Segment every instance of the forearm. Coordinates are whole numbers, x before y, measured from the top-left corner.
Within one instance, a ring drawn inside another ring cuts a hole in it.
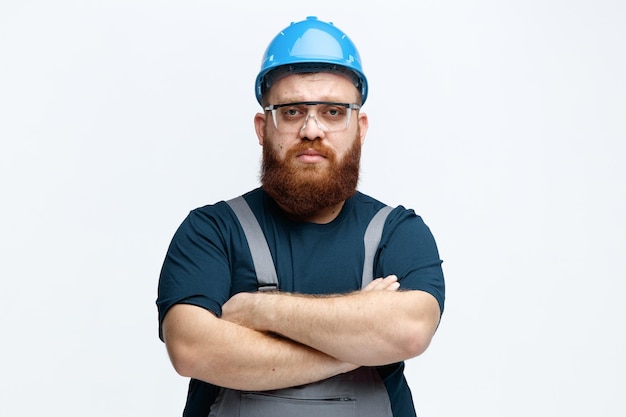
[[[370,366],[387,364],[407,359],[421,354],[429,344],[438,322],[439,315],[438,306],[435,310],[436,301],[429,294],[418,291],[370,291],[353,293],[345,296],[315,297],[279,293],[263,294],[255,294],[256,301],[249,317],[253,328],[277,333],[347,362]]]
[[[164,335],[169,355],[176,370],[182,375],[205,381],[219,386],[244,390],[264,390],[295,386],[317,381],[354,369],[356,366],[338,360],[312,348],[292,341],[279,338],[220,319],[199,307],[184,305],[177,305],[169,312],[164,323]]]

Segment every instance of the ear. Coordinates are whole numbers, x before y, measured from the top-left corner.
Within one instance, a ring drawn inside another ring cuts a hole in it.
[[[368,128],[368,118],[366,114],[364,113],[359,112],[358,115],[358,122],[360,131],[360,136],[361,146],[364,143]]]
[[[254,122],[256,134],[258,138],[258,141],[261,146],[263,146],[264,142],[265,127],[266,121],[266,117],[267,113],[257,113],[254,118]]]

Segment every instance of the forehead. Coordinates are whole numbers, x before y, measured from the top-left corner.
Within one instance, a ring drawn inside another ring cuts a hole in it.
[[[327,101],[356,103],[358,100],[358,91],[351,80],[347,77],[334,73],[321,72],[317,73],[291,74],[283,77],[276,81],[267,93],[267,98],[268,102],[274,104],[301,101]]]

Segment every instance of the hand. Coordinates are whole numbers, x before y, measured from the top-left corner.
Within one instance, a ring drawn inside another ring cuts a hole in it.
[[[373,281],[369,283],[366,287],[361,290],[365,292],[372,291],[397,291],[401,285],[398,281],[397,276],[393,275],[388,276],[383,278],[382,277],[374,279]]]
[[[244,326],[252,328],[252,323],[249,321],[254,317],[253,308],[257,293],[249,293],[243,292],[233,295],[222,307],[222,319]]]

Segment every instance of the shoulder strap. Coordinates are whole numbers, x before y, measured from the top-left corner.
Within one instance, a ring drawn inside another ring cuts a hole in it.
[[[269,291],[278,289],[278,279],[268,244],[257,220],[243,196],[226,201],[239,220],[247,240],[251,253],[259,285],[259,291]],[[363,267],[362,288],[369,284],[373,279],[373,267],[375,255],[380,241],[387,216],[394,209],[388,205],[379,210],[369,223],[364,236],[365,258]]]
[[[247,240],[252,257],[254,266],[259,284],[259,291],[269,291],[278,289],[278,281],[270,250],[262,230],[254,214],[245,200],[242,195],[227,202],[237,217],[241,225]]]
[[[393,208],[389,206],[385,206],[379,210],[369,223],[364,236],[365,258],[363,269],[362,284],[361,288],[363,288],[369,284],[373,279],[374,260],[378,246],[379,245],[386,219]]]

